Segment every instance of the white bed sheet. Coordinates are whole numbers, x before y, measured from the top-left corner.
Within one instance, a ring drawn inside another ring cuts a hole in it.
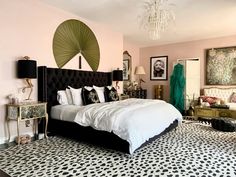
[[[56,105],[51,108],[51,114],[50,112],[51,118],[64,121],[73,122],[74,122],[74,120],[78,111],[80,110],[81,106],[75,105]]]
[[[75,118],[75,122],[83,126],[90,126],[94,128],[94,129],[112,132],[121,138],[129,142],[130,147],[129,148],[130,154],[131,154],[146,141],[154,136],[159,134],[165,130],[176,118],[180,123],[182,120],[182,116],[179,111],[170,104],[164,101],[160,100],[136,99],[133,98],[114,102],[93,104],[81,107],[78,112]]]

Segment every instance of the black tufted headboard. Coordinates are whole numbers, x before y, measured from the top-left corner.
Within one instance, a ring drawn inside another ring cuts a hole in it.
[[[38,67],[38,100],[47,102],[48,107],[47,108],[48,113],[50,113],[50,110],[52,106],[58,104],[57,99],[57,91],[60,90],[65,90],[67,86],[72,86],[70,87],[78,88],[84,86],[93,86],[91,85],[102,86],[111,85],[112,83],[111,73],[109,72],[101,72],[85,71],[68,69],[48,68],[45,66],[42,66]]]

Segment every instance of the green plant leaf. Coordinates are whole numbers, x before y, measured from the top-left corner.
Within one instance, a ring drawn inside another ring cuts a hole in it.
[[[58,26],[54,35],[53,42],[53,51],[54,57],[58,67],[61,68],[75,56],[80,53],[85,59],[88,63],[92,69],[93,71],[97,71],[99,65],[100,57],[100,52],[98,43],[96,37],[92,31],[87,25],[82,22],[78,20],[72,19],[65,21]]]

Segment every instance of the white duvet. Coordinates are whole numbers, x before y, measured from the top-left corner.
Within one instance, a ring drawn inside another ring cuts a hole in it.
[[[165,102],[161,100],[139,99],[132,98],[120,101],[104,103],[93,104],[85,106],[79,108],[74,121],[79,124],[83,126],[90,126],[94,128],[94,129],[112,132],[121,138],[129,142],[129,150],[131,154],[146,141],[150,138],[161,133],[176,119],[180,121],[182,120],[182,116],[178,110],[170,104]]]

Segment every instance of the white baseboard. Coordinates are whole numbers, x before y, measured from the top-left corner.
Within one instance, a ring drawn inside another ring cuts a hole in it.
[[[44,137],[44,133],[40,133],[39,132],[38,139],[43,139]]]
[[[8,143],[8,137],[2,137],[0,138],[0,144],[5,144],[5,143]],[[10,142],[12,142],[15,141],[15,139],[17,135],[15,135],[10,137]],[[32,132],[25,132],[24,134],[27,134],[30,135],[32,137],[35,135]],[[42,134],[43,136],[44,134]],[[39,135],[40,136],[40,134]],[[23,134],[22,134],[23,135]],[[42,138],[41,139],[42,139]]]

